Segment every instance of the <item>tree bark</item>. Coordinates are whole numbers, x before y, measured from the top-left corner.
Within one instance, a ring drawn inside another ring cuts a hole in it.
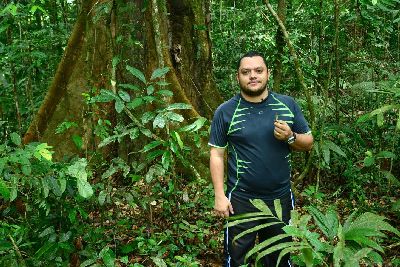
[[[148,76],[158,67],[170,67],[165,80],[170,83],[169,89],[174,92],[174,102],[183,102],[192,104],[193,108],[184,114],[187,119],[201,115],[210,118],[218,105],[222,102],[212,78],[211,59],[211,48],[209,34],[209,1],[178,1],[174,0],[162,1],[147,1],[109,0],[107,1],[83,1],[81,12],[78,18],[62,59],[44,101],[24,137],[25,143],[37,140],[54,146],[55,158],[81,153],[86,149],[96,149],[96,143],[91,140],[94,118],[107,115],[112,122],[116,120],[113,106],[109,105],[98,111],[89,110],[81,94],[105,88],[112,88],[110,82],[113,77],[120,83],[132,82],[132,77],[125,72],[125,65],[129,65],[141,70]],[[64,121],[73,121],[79,123],[79,128],[69,129],[66,134],[55,135],[55,128]],[[68,135],[82,136],[83,142],[83,150],[78,150]],[[114,56],[120,56],[122,63],[113,74],[111,63]],[[108,5],[112,10],[105,14],[100,5]]]

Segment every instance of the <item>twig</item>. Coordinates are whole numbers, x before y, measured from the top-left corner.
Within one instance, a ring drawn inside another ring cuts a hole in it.
[[[9,234],[8,236],[11,241],[16,252],[23,264],[23,266],[26,266],[26,264],[22,255],[22,254],[19,249],[12,236]]]

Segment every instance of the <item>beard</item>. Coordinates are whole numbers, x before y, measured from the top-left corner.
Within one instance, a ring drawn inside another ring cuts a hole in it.
[[[251,90],[246,87],[247,86],[240,85],[241,91],[244,94],[251,97],[255,97],[259,96],[263,94],[267,88],[267,84],[263,85],[265,86],[258,88],[260,89],[255,90]]]

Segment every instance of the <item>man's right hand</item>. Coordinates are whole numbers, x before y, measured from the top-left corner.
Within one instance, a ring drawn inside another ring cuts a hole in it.
[[[233,208],[228,198],[224,195],[220,197],[215,197],[215,202],[214,209],[217,215],[221,217],[229,217],[229,212],[233,214],[234,213]]]

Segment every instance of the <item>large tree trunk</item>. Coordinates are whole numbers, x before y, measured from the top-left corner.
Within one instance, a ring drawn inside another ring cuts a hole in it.
[[[110,80],[116,78],[118,83],[124,83],[131,79],[125,72],[125,67],[117,67],[117,73],[112,72],[112,58],[118,55],[124,63],[144,71],[148,76],[155,69],[161,67],[169,67],[170,71],[167,75],[167,80],[171,85],[169,89],[174,92],[174,101],[190,103],[194,108],[186,113],[186,117],[204,116],[211,117],[213,111],[222,100],[217,91],[212,78],[211,50],[209,34],[209,1],[160,1],[153,0],[145,1],[112,0],[107,1],[83,1],[82,9],[52,83],[42,105],[24,137],[25,143],[37,140],[48,143],[54,147],[56,159],[84,151],[77,149],[69,135],[83,136],[83,149],[95,149],[92,136],[93,119],[107,115],[115,121],[115,114],[112,106],[106,105],[97,111],[89,110],[81,94],[102,88],[113,89]],[[55,134],[56,126],[65,121],[73,121],[78,123],[79,127],[70,129],[64,134]],[[131,43],[141,43],[136,45]]]

